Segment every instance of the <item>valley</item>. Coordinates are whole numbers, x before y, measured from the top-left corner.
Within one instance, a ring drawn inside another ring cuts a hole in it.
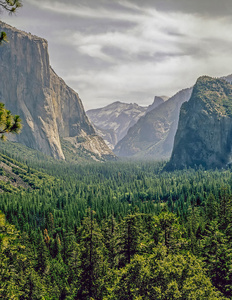
[[[196,1],[186,6],[183,2],[157,1],[150,2],[114,1],[54,1],[25,1],[26,13],[17,21],[20,27],[39,33],[44,32],[45,39],[0,21],[0,250],[0,299],[31,300],[154,300],[193,300],[232,299],[232,168],[232,76],[227,55],[228,34],[224,43],[222,31],[231,28],[225,10],[222,15],[223,5],[212,13],[209,8],[203,13],[206,1],[196,10]],[[23,5],[20,1],[4,1],[0,2],[0,12],[6,10],[12,13]],[[65,81],[52,68],[53,62]],[[211,76],[203,74],[208,68]],[[203,26],[208,34],[203,34]]]

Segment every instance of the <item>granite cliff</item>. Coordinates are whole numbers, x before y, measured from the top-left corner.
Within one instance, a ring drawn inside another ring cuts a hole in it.
[[[110,149],[114,150],[113,149],[117,142],[117,136],[115,131],[112,127],[112,129],[104,129],[100,128],[95,125],[93,125],[96,132],[99,136],[101,136]]]
[[[147,112],[146,115],[141,117],[136,124],[129,129],[127,135],[115,146],[114,153],[119,156],[124,157],[144,158],[155,159],[165,159],[170,157],[173,146],[175,133],[176,133],[180,108],[183,102],[188,101],[191,95],[192,89],[188,88],[181,91],[166,101],[162,99],[155,99],[155,104],[158,102],[160,105],[154,105],[152,110]]]
[[[95,132],[86,115],[81,101],[77,93],[65,84],[65,82],[59,77],[56,74],[50,66],[48,51],[48,45],[46,40],[21,31],[0,21],[0,30],[6,32],[8,37],[9,43],[1,47],[0,56],[0,71],[1,75],[0,88],[0,102],[5,103],[7,108],[14,114],[19,114],[23,122],[23,130],[18,136],[14,136],[12,139],[29,147],[40,151],[57,159],[65,159],[61,144],[60,138],[67,140],[77,148],[86,149],[87,152],[92,152],[95,157],[113,157],[114,155],[104,142]]]
[[[204,76],[198,79],[193,89],[193,92],[189,102],[184,103],[181,108],[178,129],[175,138],[174,147],[170,161],[167,165],[167,170],[180,169],[186,167],[193,167],[201,165],[207,168],[224,167],[231,162],[232,154],[232,85],[222,79],[210,78],[212,77]]]
[[[94,109],[87,111],[87,115],[96,128],[98,133],[105,139],[109,146],[113,149],[117,142],[121,140],[127,133],[128,129],[134,125],[139,119],[141,117],[146,113],[146,107],[138,106],[140,105],[133,103],[127,104],[129,103],[123,103],[118,101],[99,109]]]

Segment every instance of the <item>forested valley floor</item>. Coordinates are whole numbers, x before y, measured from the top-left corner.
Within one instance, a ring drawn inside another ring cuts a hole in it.
[[[36,159],[29,161],[13,157],[6,153],[0,155],[0,273],[0,299],[7,299],[130,299],[232,299],[232,175],[230,169],[205,171],[204,169],[169,172],[162,171],[166,162],[134,162],[84,163],[77,165],[51,161],[43,162]]]

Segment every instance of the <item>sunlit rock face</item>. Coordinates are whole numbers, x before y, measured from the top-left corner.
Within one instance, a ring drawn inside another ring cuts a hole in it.
[[[2,45],[0,49],[0,70],[1,74],[0,89],[0,101],[6,104],[6,107],[11,110],[13,114],[19,114],[23,122],[23,129],[21,133],[12,139],[24,144],[29,147],[40,151],[57,159],[65,159],[61,146],[60,137],[65,138],[89,137],[85,141],[91,140],[91,151],[95,151],[93,139],[97,145],[96,154],[101,156],[101,144],[103,147],[103,154],[106,155],[107,150],[109,155],[113,155],[109,149],[96,134],[86,115],[81,101],[77,93],[65,84],[63,80],[57,76],[53,69],[50,67],[48,51],[48,45],[46,40],[21,31],[4,23],[0,22],[0,31],[6,31],[9,43]]]

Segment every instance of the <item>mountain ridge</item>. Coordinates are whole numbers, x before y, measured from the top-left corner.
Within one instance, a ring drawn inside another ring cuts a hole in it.
[[[95,109],[89,110],[86,113],[92,123],[102,136],[106,134],[104,131],[114,130],[112,134],[105,136],[105,137],[109,144],[113,149],[117,142],[123,138],[126,134],[129,128],[135,124],[141,116],[143,116],[146,112],[146,108],[139,105],[135,103],[125,103],[118,101],[116,101],[102,108]]]
[[[139,119],[137,123],[129,129],[127,135],[114,147],[114,153],[120,157],[128,157],[154,159],[166,159],[170,157],[174,141],[174,137],[177,127],[180,107],[182,103],[189,100],[192,91],[191,87],[180,91],[166,101],[165,101],[155,108]]]

